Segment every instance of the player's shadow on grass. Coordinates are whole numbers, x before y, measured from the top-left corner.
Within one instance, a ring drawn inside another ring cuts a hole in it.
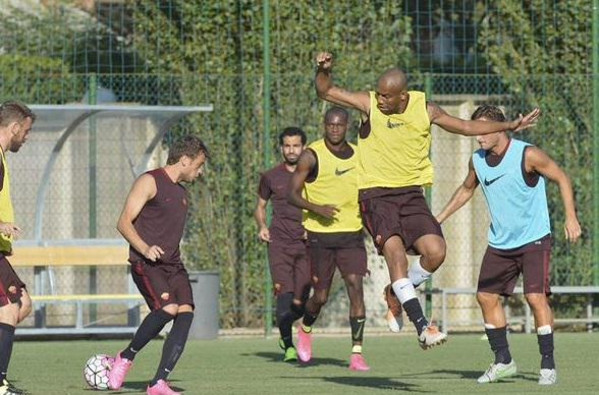
[[[127,381],[120,390],[115,391],[109,390],[109,394],[113,395],[124,394],[135,392],[141,392],[145,393],[148,385],[150,381]],[[184,393],[185,389],[176,385],[177,380],[172,380],[168,379],[169,386],[175,391]],[[98,392],[93,390],[91,391]]]
[[[436,370],[410,374],[404,374],[400,377],[413,379],[421,376],[423,380],[441,380],[445,378],[448,379],[455,379],[456,377],[465,379],[474,380],[478,379],[484,372],[480,370],[472,371],[462,370],[438,369]],[[531,372],[518,372],[517,374],[508,378],[501,380],[504,382],[512,382],[516,380],[538,381],[538,377],[537,373]],[[439,375],[441,376],[434,376]]]
[[[319,380],[336,384],[345,385],[349,386],[382,390],[395,390],[411,392],[426,393],[431,391],[424,390],[420,388],[420,385],[407,383],[394,379],[382,377],[368,377],[360,374],[353,376],[321,377],[312,377],[312,379]]]
[[[420,377],[424,380],[428,380],[433,379],[437,380],[446,378],[449,379],[455,379],[456,377],[466,379],[476,379],[482,375],[482,371],[457,370],[443,369],[437,369],[437,370],[418,372],[420,373],[404,374],[399,375],[404,378],[417,379]]]
[[[347,368],[349,365],[349,360],[344,360],[329,358],[323,358],[317,357],[313,358],[307,363],[298,362],[298,366],[303,368],[307,368],[321,366],[325,365],[336,366]]]
[[[256,353],[251,353],[253,354],[246,353],[240,354],[243,356],[257,356],[270,361],[271,362],[278,362],[278,363],[282,362],[283,355],[282,353],[268,352],[258,352]]]
[[[307,368],[314,366],[321,366],[325,365],[346,367],[349,366],[349,361],[342,360],[330,358],[320,358],[312,358],[309,363],[302,363],[298,361],[288,363],[291,365],[296,364],[298,367]],[[272,362],[281,363],[282,361],[283,355],[282,353],[268,352],[258,352],[254,354],[241,354],[245,356],[250,355],[254,355],[268,360]]]

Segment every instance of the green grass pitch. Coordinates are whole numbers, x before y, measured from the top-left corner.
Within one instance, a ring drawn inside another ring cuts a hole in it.
[[[491,360],[491,352],[486,341],[481,339],[481,335],[450,335],[449,343],[424,352],[418,347],[415,334],[381,335],[365,333],[364,355],[371,367],[371,372],[352,372],[347,369],[350,347],[349,335],[334,337],[316,334],[313,346],[313,361],[307,365],[284,363],[276,338],[225,338],[209,341],[190,341],[170,380],[173,386],[189,395],[202,394],[365,394],[398,392],[452,394],[485,393],[502,394],[548,393],[565,394],[597,393],[599,386],[599,333],[556,333],[556,359],[558,366],[558,385],[550,387],[541,387],[536,383],[539,366],[538,346],[535,335],[513,334],[509,336],[512,354],[519,367],[517,376],[503,382],[483,385],[476,384],[476,379],[487,367]],[[29,390],[31,394],[92,395],[100,392],[87,389],[82,377],[83,366],[88,357],[96,353],[107,353],[112,355],[127,344],[126,340],[112,341],[16,341],[8,377],[18,386]],[[107,394],[134,394],[145,393],[145,387],[156,369],[163,342],[155,339],[138,356],[123,389],[119,391],[103,391]]]

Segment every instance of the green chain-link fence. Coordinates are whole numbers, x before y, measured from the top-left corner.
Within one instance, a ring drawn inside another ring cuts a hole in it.
[[[0,99],[16,98],[35,104],[89,102],[89,77],[96,76],[99,88],[97,100],[124,103],[175,105],[214,104],[214,113],[189,117],[175,125],[165,140],[166,145],[175,134],[198,133],[213,153],[204,182],[191,186],[191,213],[184,245],[187,264],[195,269],[217,269],[221,275],[221,327],[265,327],[265,248],[258,241],[252,216],[259,173],[277,161],[276,136],[284,126],[300,125],[313,140],[321,134],[321,118],[326,105],[316,98],[313,86],[314,56],[321,49],[335,53],[335,83],[353,90],[372,89],[380,72],[393,65],[407,69],[412,88],[426,90],[430,98],[452,113],[467,119],[477,104],[490,103],[503,106],[510,118],[539,105],[545,113],[535,130],[524,132],[521,138],[538,144],[564,167],[573,180],[583,232],[582,241],[569,247],[562,236],[563,209],[557,187],[549,187],[551,217],[554,229],[553,283],[561,285],[597,285],[599,277],[592,245],[598,202],[594,173],[598,99],[597,65],[593,66],[593,16],[597,17],[597,1],[535,0],[452,0],[423,2],[415,0],[261,2],[252,0],[188,1],[141,0],[137,1],[54,2],[49,6],[16,8],[3,1],[0,17]],[[449,222],[446,228],[450,254],[443,268],[433,279],[433,286],[473,286],[485,244],[486,224],[485,207],[478,196],[472,205]],[[433,212],[439,210],[465,175],[468,156],[476,148],[473,141],[435,130],[433,157],[437,178],[432,195]],[[380,318],[384,308],[379,294],[386,281],[384,264],[371,253],[372,277],[366,281],[369,315]],[[332,324],[347,316],[345,303],[333,300],[329,309]],[[270,42],[270,68],[267,76],[263,71],[264,30]],[[269,129],[264,131],[264,91],[270,92]],[[264,22],[264,6],[268,7],[270,19]],[[99,221],[110,225],[116,218]]]

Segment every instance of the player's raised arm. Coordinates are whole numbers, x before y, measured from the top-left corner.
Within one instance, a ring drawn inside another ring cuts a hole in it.
[[[478,179],[474,170],[472,159],[469,162],[469,169],[465,179],[461,185],[456,190],[450,200],[443,209],[436,217],[438,222],[442,223],[454,213],[468,202],[472,197],[476,188],[479,184]]]
[[[469,136],[481,135],[504,131],[520,131],[535,126],[537,121],[541,114],[540,110],[536,108],[525,116],[520,115],[516,120],[503,122],[491,121],[469,120],[464,120],[450,115],[439,106],[432,102],[427,102],[427,110],[429,117],[431,123],[439,126],[449,132]]]
[[[570,179],[554,160],[549,157],[544,151],[537,147],[532,146],[526,148],[525,155],[525,165],[527,173],[535,171],[558,184],[564,206],[566,219],[565,218],[564,230],[566,239],[572,242],[576,242],[581,234],[581,228],[576,213],[574,196],[572,186]]]
[[[131,189],[125,203],[117,224],[117,229],[132,247],[151,261],[156,261],[165,252],[158,246],[150,246],[140,237],[133,224],[133,222],[140,213],[145,204],[155,196],[157,191],[156,183],[151,175],[145,174],[137,179]]]
[[[338,87],[333,84],[332,72],[333,56],[327,52],[320,52],[316,57],[316,67],[315,85],[318,97],[324,100],[346,107],[354,108],[367,115],[370,110],[370,98],[368,92],[351,92]]]
[[[304,184],[310,173],[316,165],[316,158],[311,149],[305,149],[299,158],[297,167],[292,176],[290,183],[290,189],[288,197],[288,202],[295,206],[309,211],[328,219],[333,219],[339,210],[336,207],[328,205],[318,205],[310,202],[302,197],[302,191]]]

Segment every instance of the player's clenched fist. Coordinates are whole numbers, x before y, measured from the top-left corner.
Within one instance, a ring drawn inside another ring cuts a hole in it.
[[[7,236],[15,237],[15,238],[20,236],[22,232],[22,230],[17,226],[12,223],[0,223],[0,234]]]
[[[316,61],[318,69],[324,71],[329,70],[332,68],[332,64],[333,58],[332,54],[327,52],[320,52],[316,57]]]

